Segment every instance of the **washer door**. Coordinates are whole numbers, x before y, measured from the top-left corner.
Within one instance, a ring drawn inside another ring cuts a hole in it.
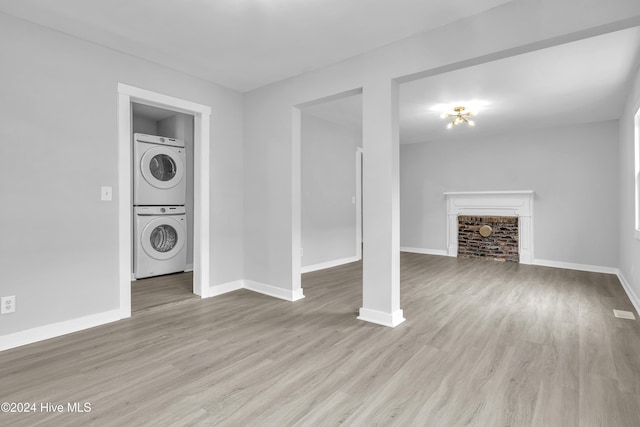
[[[145,226],[140,237],[141,241],[141,245],[145,253],[150,257],[157,260],[166,260],[172,258],[181,251],[184,246],[186,238],[186,233],[182,224],[170,217],[156,217]]]
[[[176,151],[172,148],[161,146],[155,146],[145,151],[141,159],[140,169],[142,175],[147,182],[152,186],[159,189],[169,189],[174,187],[183,179],[184,173],[184,163],[181,157],[177,155]]]

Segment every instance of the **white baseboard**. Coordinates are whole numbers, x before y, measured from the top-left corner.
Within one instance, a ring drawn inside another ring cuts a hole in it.
[[[235,281],[226,283],[219,285],[212,286],[209,288],[208,297],[213,297],[244,288],[244,280],[237,280]]]
[[[415,253],[422,254],[434,255],[443,256],[448,256],[448,254],[447,250],[431,249],[422,248],[406,247],[400,247],[400,251],[403,252]]]
[[[292,302],[304,298],[303,292],[302,288],[294,290],[290,290],[249,280],[244,280],[244,288],[259,293]]]
[[[109,311],[82,317],[65,321],[25,330],[1,336],[0,339],[0,351],[2,351],[21,346],[49,339],[90,328],[116,321],[121,319],[120,309]]]
[[[359,315],[357,319],[385,326],[391,327],[395,327],[397,326],[406,320],[403,316],[403,310],[399,309],[392,313],[388,313],[362,307],[359,311]]]
[[[557,261],[537,259],[533,259],[532,264],[534,265],[566,269],[583,271],[590,272],[610,274],[617,274],[619,270],[617,268],[600,266],[588,265],[582,264],[561,262]]]
[[[617,276],[621,283],[628,297],[633,305],[637,313],[640,317],[640,299],[631,286],[624,276],[622,272],[618,268]]]
[[[334,267],[354,262],[359,261],[362,257],[355,256],[350,257],[329,261],[322,263],[315,264],[301,267],[301,273],[306,273]]]
[[[184,271],[187,272],[192,272],[193,270],[193,264],[191,263],[192,264],[187,264]]]

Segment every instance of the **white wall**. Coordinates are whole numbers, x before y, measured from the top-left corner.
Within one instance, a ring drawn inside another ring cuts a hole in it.
[[[617,267],[617,239],[618,185],[618,137],[617,120],[474,138],[401,145],[401,246],[446,251],[446,206],[443,192],[455,191],[534,190],[534,257],[538,259],[613,268]]]
[[[0,216],[3,225],[0,243],[0,295],[16,295],[16,313],[0,317],[0,331],[2,335],[117,309],[119,305],[118,260],[118,133],[117,88],[118,82],[211,106],[211,245],[210,252],[212,285],[243,278],[242,192],[243,188],[242,97],[239,93],[172,70],[5,15],[0,14],[0,139],[0,156],[6,163],[0,170],[2,205]],[[113,202],[100,202],[100,188],[104,185],[114,186]]]
[[[304,250],[301,262],[303,267],[356,257],[356,205],[351,201],[356,194],[356,172],[355,159],[356,149],[362,145],[362,129],[350,129],[307,114],[303,111],[302,117],[301,158],[301,190],[302,196],[301,215],[301,243]]]
[[[416,73],[423,76],[513,55],[597,34],[627,27],[630,19],[640,14],[640,3],[635,0],[618,0],[610,2],[567,0],[519,0],[496,8],[479,15],[397,42],[351,59],[246,93],[244,122],[245,154],[245,271],[248,279],[287,289],[295,288],[296,284],[292,245],[295,235],[295,185],[292,164],[295,140],[292,136],[295,128],[292,106],[363,87],[365,169],[368,156],[367,144],[379,144],[372,136],[381,134],[382,142],[391,144],[390,128],[393,94],[388,95],[391,79]],[[367,223],[376,224],[372,216],[386,215],[378,222],[384,226],[384,233],[393,235],[396,221],[388,211],[367,210],[365,205],[365,237],[368,242]],[[398,194],[384,188],[372,197],[397,203]],[[384,169],[384,179],[393,182],[395,173],[391,167]],[[389,281],[385,276],[376,286],[389,298],[384,283]],[[388,158],[393,162],[394,150],[388,150]],[[367,253],[365,249],[365,273],[367,269]],[[460,45],[459,40],[468,41]],[[377,93],[388,97],[383,99]]]
[[[628,287],[627,292],[635,302],[636,311],[640,312],[640,241],[634,237],[635,219],[634,215],[635,207],[634,184],[635,180],[634,161],[634,116],[640,107],[640,71],[636,71],[633,81],[629,89],[629,94],[624,111],[619,121],[620,148],[619,153],[619,183],[620,205],[619,228],[619,267]]]

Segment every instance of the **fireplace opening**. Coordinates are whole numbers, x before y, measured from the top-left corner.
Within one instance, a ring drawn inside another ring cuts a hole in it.
[[[477,258],[488,259],[506,262],[519,262],[519,243],[518,216],[476,216],[458,215],[458,257],[467,258]]]

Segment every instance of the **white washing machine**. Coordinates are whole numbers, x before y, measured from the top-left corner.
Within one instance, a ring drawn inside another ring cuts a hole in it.
[[[186,158],[184,141],[176,139],[138,133],[134,133],[134,199],[133,205],[141,206],[156,205],[160,206],[175,205],[184,205],[186,193]]]
[[[134,208],[134,234],[136,238],[134,245],[134,275],[136,279],[184,271],[186,267],[187,241],[187,221],[184,206],[143,206]]]

